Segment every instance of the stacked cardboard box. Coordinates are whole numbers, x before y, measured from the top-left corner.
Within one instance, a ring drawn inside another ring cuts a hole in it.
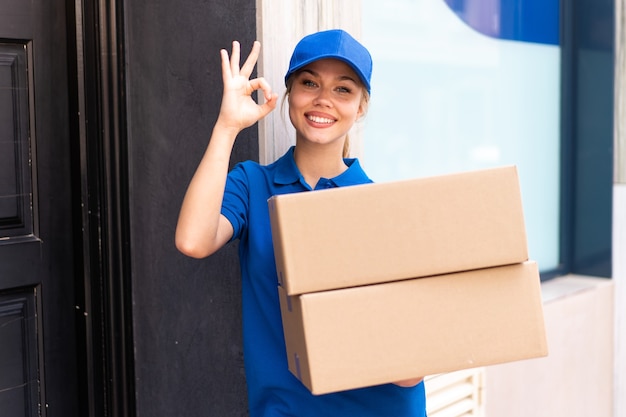
[[[538,270],[535,262],[529,261],[518,176],[514,166],[425,178],[271,197],[269,203],[289,368],[315,395],[402,380],[426,375],[547,355]]]

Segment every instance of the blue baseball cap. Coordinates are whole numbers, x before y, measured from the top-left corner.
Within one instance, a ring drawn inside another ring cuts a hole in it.
[[[321,59],[330,58],[338,59],[347,63],[354,70],[361,80],[370,94],[370,82],[372,71],[372,59],[368,50],[348,33],[339,29],[334,29],[311,34],[302,38],[295,48],[290,61],[289,68],[285,76],[285,84],[290,76],[296,71],[313,62]]]

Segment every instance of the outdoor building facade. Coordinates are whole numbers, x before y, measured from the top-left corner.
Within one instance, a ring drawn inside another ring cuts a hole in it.
[[[509,417],[626,417],[626,224],[626,7],[616,0],[498,0],[478,2],[447,0],[251,0],[158,2],[143,0],[35,0],[0,4],[0,414],[18,417],[244,416],[248,415],[241,334],[241,290],[236,241],[204,261],[187,258],[174,247],[174,232],[182,197],[204,150],[219,111],[222,84],[219,52],[237,38],[245,51],[258,38],[263,50],[255,73],[266,78],[280,97],[284,92],[284,75],[294,44],[305,34],[332,27],[346,29],[370,48],[374,57],[372,100],[368,115],[351,134],[351,151],[378,182],[504,164],[519,165],[531,255],[540,264],[549,356],[426,378],[429,414],[458,409],[458,416]],[[286,115],[278,109],[238,138],[231,163],[249,159],[270,163],[294,143]]]

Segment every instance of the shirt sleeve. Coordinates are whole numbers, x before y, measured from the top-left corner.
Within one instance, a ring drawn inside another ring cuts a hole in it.
[[[249,182],[244,163],[239,163],[228,173],[221,210],[221,214],[225,216],[231,224],[234,230],[232,240],[240,239],[247,229],[248,221],[249,199]]]

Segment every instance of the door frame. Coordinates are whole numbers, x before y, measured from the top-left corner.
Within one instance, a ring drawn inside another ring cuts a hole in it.
[[[76,232],[77,252],[77,278],[76,283],[78,324],[80,399],[81,414],[93,417],[128,417],[136,415],[135,403],[130,240],[129,215],[129,175],[126,121],[124,18],[122,0],[100,0],[93,2],[82,0],[68,0],[68,41],[70,60],[71,107],[73,177],[76,212],[81,214],[81,228]]]

